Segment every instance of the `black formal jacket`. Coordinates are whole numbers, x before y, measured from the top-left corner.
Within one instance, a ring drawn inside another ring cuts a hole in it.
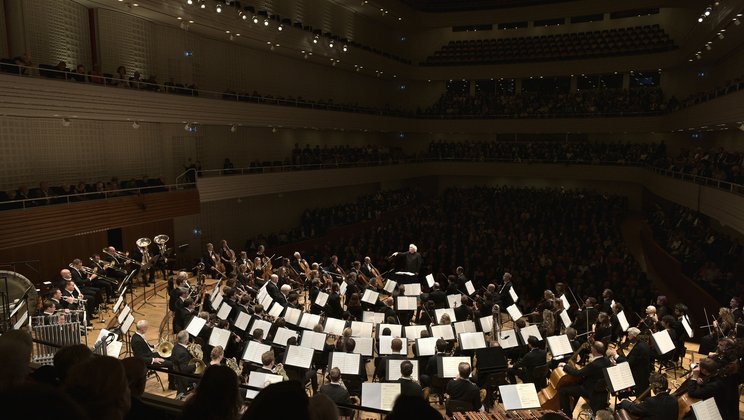
[[[343,309],[340,302],[340,297],[338,293],[334,292],[329,295],[327,303],[326,313],[330,317],[339,319],[343,319]]]
[[[581,377],[583,380],[581,385],[590,395],[596,392],[600,392],[606,389],[603,371],[606,368],[611,366],[611,362],[605,357],[599,357],[582,368],[581,369],[577,369],[567,363],[564,367],[564,371],[568,374]]]
[[[174,368],[177,372],[194,374],[195,369],[195,365],[189,366],[189,362],[192,358],[191,354],[189,353],[187,348],[184,347],[180,344],[175,344],[172,353],[171,358]]]
[[[641,390],[641,392],[647,388],[649,383],[649,377],[651,368],[650,349],[648,344],[639,340],[627,355],[627,362],[629,363],[636,387]]]
[[[134,356],[144,361],[146,365],[151,365],[153,358],[160,356],[151,350],[149,344],[138,334],[136,333],[132,335],[131,342],[131,348]]]
[[[513,367],[517,368],[524,367],[530,376],[531,372],[535,367],[545,365],[546,363],[546,350],[535,348],[531,350],[515,363]]]
[[[694,380],[690,380],[688,386],[688,395],[693,398],[704,400],[715,396],[715,401],[719,411],[723,419],[735,419],[739,418],[739,407],[737,377],[735,374],[724,378],[720,377],[716,377],[701,385]]]
[[[587,332],[587,324],[589,329],[591,329],[591,325],[595,323],[599,313],[597,309],[593,307],[588,307],[578,313],[572,325],[576,330],[580,334]]]
[[[397,382],[401,384],[401,395],[406,396],[415,396],[419,397],[423,396],[422,387],[417,383],[410,379],[399,378]]]
[[[671,395],[667,391],[645,399],[640,404],[635,404],[627,400],[621,402],[619,407],[628,411],[631,415],[645,419],[656,420],[676,420],[678,417],[678,405],[677,398]]]
[[[447,383],[446,392],[452,400],[456,400],[470,403],[473,407],[474,410],[479,410],[481,406],[480,392],[478,386],[468,380],[462,379],[456,379]]]
[[[321,386],[319,393],[327,396],[337,404],[347,404],[347,405],[351,403],[349,391],[343,387],[339,384],[333,384],[329,383]],[[339,409],[341,416],[349,415],[348,409]]]

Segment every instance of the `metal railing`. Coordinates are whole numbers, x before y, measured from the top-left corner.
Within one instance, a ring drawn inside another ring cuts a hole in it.
[[[661,175],[672,177],[684,181],[728,191],[735,194],[744,195],[744,185],[734,183],[713,178],[691,174],[681,171],[674,171],[658,167],[648,166],[647,168]]]

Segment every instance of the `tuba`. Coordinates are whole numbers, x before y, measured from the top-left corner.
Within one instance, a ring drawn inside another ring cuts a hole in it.
[[[152,242],[148,237],[142,237],[144,238],[139,238],[136,242],[137,247],[139,248],[142,254],[142,260],[140,264],[143,270],[148,269],[151,263],[151,258],[148,251],[148,247]]]
[[[168,258],[167,257],[167,252],[169,251],[166,244],[169,240],[169,235],[161,234],[154,237],[153,241],[158,245],[160,255],[164,263],[167,263]]]

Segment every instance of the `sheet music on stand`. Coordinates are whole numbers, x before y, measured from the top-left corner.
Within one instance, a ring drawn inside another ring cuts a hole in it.
[[[513,321],[516,321],[520,319],[523,315],[519,309],[516,304],[513,304],[506,308],[506,309]]]
[[[464,362],[470,364],[472,368],[472,362],[470,357],[466,356],[445,356],[437,358],[438,376],[442,378],[453,378],[458,376],[459,372],[458,367],[460,363]]]
[[[345,280],[344,279],[340,285],[339,290],[340,297],[346,295],[346,291],[348,286]]]
[[[264,338],[268,335],[270,328],[271,330],[272,324],[271,322],[262,319],[256,318],[254,318],[254,321],[251,326],[249,332],[252,335],[255,330],[258,329],[262,329],[264,334]]]
[[[13,329],[17,330],[24,326],[29,317],[28,316],[28,312],[26,309],[21,316],[19,316],[13,327]]]
[[[363,294],[362,301],[372,305],[376,305],[379,295],[379,293],[371,290],[372,289],[366,289]]]
[[[407,360],[409,359],[385,359],[386,364],[386,376],[385,380],[390,381],[397,381],[401,377],[401,373],[400,366],[404,361],[410,361],[413,366],[413,371],[410,377],[415,379],[419,377],[419,361],[415,359]]]
[[[353,353],[359,354],[366,357],[372,357],[374,352],[374,341],[372,337],[354,337],[356,344]]]
[[[386,411],[391,411],[396,398],[400,393],[400,383],[372,383],[364,382],[362,385],[361,406]]]
[[[407,296],[420,296],[421,294],[421,285],[418,283],[415,283],[411,284],[404,284],[404,295]]]
[[[392,350],[391,346],[392,340],[397,337],[389,336],[379,336],[378,339],[379,348],[378,349],[378,354],[383,355],[387,355],[398,354],[407,355],[407,345],[404,344],[400,351],[396,353]]]
[[[248,341],[242,359],[249,362],[254,363],[258,365],[262,365],[261,356],[266,352],[271,351],[271,346],[261,343],[254,341]]]
[[[235,322],[234,326],[239,329],[243,331],[245,331],[249,324],[251,319],[251,317],[248,313],[241,311],[239,311],[238,316]]]
[[[460,348],[463,350],[473,350],[487,347],[484,334],[481,332],[467,332],[459,334]]]
[[[684,315],[681,322],[683,326],[683,327],[687,334],[689,338],[694,338],[694,332],[692,328],[689,319],[688,315]]]
[[[303,313],[300,319],[299,326],[305,329],[312,330],[316,325],[320,323],[320,315],[317,314]]]
[[[454,321],[456,318],[455,313],[453,308],[438,308],[440,309],[435,309],[435,318],[437,319],[433,320],[438,323],[441,321],[442,315],[446,313],[450,317],[450,321]]]
[[[186,328],[189,334],[195,337],[199,335],[205,325],[207,321],[205,319],[198,317],[193,317]]]
[[[376,312],[368,311],[363,311],[363,317],[362,321],[366,323],[379,324],[384,323],[385,319],[384,320],[384,315],[385,314]]]
[[[605,381],[608,385],[609,391],[614,395],[623,390],[633,388],[635,384],[629,363],[625,362],[606,368],[603,370]]]
[[[298,338],[299,334],[295,331],[284,327],[277,328],[277,330],[273,338],[273,344],[287,347],[287,341],[292,337]]]
[[[257,298],[256,300],[260,302],[268,295],[268,291],[266,287],[268,283],[268,282],[263,285],[257,294]]]
[[[516,303],[518,300],[518,296],[513,287],[513,286],[509,288],[509,293],[514,303]]]
[[[217,317],[222,320],[226,320],[228,317],[232,309],[232,307],[225,302],[223,302],[219,309],[217,313]]]
[[[352,333],[352,337],[372,337],[374,324],[370,322],[352,321],[351,324]]]
[[[270,309],[268,311],[269,315],[273,316],[275,318],[279,318],[285,308],[278,302],[274,302]]]
[[[440,337],[427,337],[425,338],[416,338],[414,345],[414,351],[417,356],[432,356],[436,354],[436,343]]]
[[[223,298],[221,294],[217,291],[214,291],[212,295],[211,302],[212,308],[217,308],[222,304]]]
[[[130,313],[131,309],[129,305],[125,305],[124,307],[117,317],[118,324],[122,324],[123,322]]]
[[[304,347],[311,348],[315,350],[322,351],[325,349],[325,345],[327,336],[325,333],[320,333],[309,330],[303,330],[300,341],[300,345]]]
[[[342,320],[334,318],[328,317],[325,324],[324,329],[324,333],[332,334],[337,336],[341,336],[345,328],[346,322]]]
[[[668,330],[663,330],[656,333],[652,334],[653,343],[655,348],[659,355],[663,355],[672,351],[676,348],[672,340]]]
[[[99,345],[99,344],[103,339],[107,339],[110,335],[114,336],[112,341],[117,341],[119,337],[118,335],[104,328],[102,329],[101,329],[97,338],[95,342],[94,347],[100,346]]]
[[[321,307],[325,307],[327,303],[329,296],[327,293],[323,292],[319,292],[315,300],[315,304]]]
[[[409,341],[413,341],[417,338],[419,338],[422,331],[428,331],[428,327],[425,325],[409,325],[404,327],[405,335]]]
[[[715,398],[712,397],[693,404],[692,407],[696,419],[715,420],[723,420],[721,415],[715,402]]]
[[[106,350],[107,356],[117,358],[117,360],[120,356],[123,344],[123,342],[121,341],[112,341],[111,343],[107,344]]]
[[[397,286],[397,282],[389,279],[387,279],[385,284],[384,286],[384,290],[387,292],[392,294],[396,288]]]
[[[537,326],[533,324],[526,327],[520,329],[520,334],[522,337],[524,343],[527,343],[529,336],[534,336],[540,341],[544,340],[541,335]]]
[[[481,327],[481,330],[485,333],[490,333],[493,327],[493,316],[485,316],[479,318],[479,322]]]
[[[568,300],[565,294],[562,294],[560,298],[563,303],[563,307],[565,311],[566,310],[569,309],[571,305]]]
[[[616,316],[623,332],[627,331],[630,325],[624,312],[625,311],[620,311]]]
[[[222,346],[223,349],[227,347],[227,344],[229,340],[231,332],[229,330],[213,327],[208,342],[209,345],[214,347],[218,346]]]
[[[567,335],[563,334],[564,335],[559,335],[547,337],[547,343],[551,353],[554,357],[571,354],[573,354],[573,349],[571,345]]]
[[[339,368],[342,375],[359,375],[361,364],[361,358],[359,354],[353,353],[338,352],[334,351],[329,354],[328,367],[331,368]]]
[[[459,294],[453,294],[451,295],[447,295],[446,298],[447,296],[448,305],[450,309],[454,309],[462,305],[461,300],[461,295]]]
[[[396,307],[398,311],[415,311],[417,308],[417,297],[413,296],[396,296]]]
[[[381,337],[381,334],[386,328],[390,330],[392,337],[403,337],[403,326],[398,324],[388,324],[382,323],[377,326],[377,335]]]
[[[433,287],[433,286],[435,282],[433,274],[427,274],[425,278],[428,286],[429,288]]]
[[[284,317],[286,322],[293,325],[298,325],[302,314],[302,310],[295,308],[287,307],[285,311],[285,313]]]
[[[454,328],[455,330],[455,334],[468,333],[476,332],[476,327],[474,322],[470,320],[465,320],[467,321],[462,321],[453,323]]]
[[[119,297],[116,302],[112,309],[112,312],[115,313],[118,311],[124,299],[124,297],[128,287],[125,287],[121,294],[120,292],[120,294]]]
[[[473,284],[471,280],[468,280],[465,284],[465,286],[468,296],[472,296],[475,292],[475,289]]]
[[[125,334],[128,333],[135,320],[134,316],[130,313],[121,325],[121,329],[120,327],[121,332]]]
[[[572,323],[572,322],[568,314],[567,310],[564,309],[559,315],[561,320],[566,328],[568,328]]]
[[[249,374],[248,385],[254,387],[262,389],[271,384],[277,383],[283,381],[283,377],[280,375],[270,374],[261,372],[251,371]],[[246,399],[255,399],[259,392],[249,388],[246,392]]]
[[[522,384],[504,385],[499,385],[499,391],[502,397],[504,409],[508,411],[510,410],[533,409],[541,407],[535,386],[533,383],[520,383]]]
[[[519,343],[515,329],[509,329],[507,330],[501,330],[497,336],[497,340],[502,348],[507,349],[519,346]]]
[[[264,297],[260,302],[261,305],[265,308],[269,308],[274,302],[273,298],[269,295],[268,294],[264,296]]]
[[[285,354],[285,358],[284,365],[298,367],[308,369],[311,365],[314,353],[314,351],[312,348],[302,347],[303,346],[289,345]]]
[[[431,336],[437,338],[441,338],[445,340],[454,340],[455,338],[454,332],[451,324],[446,324],[442,325],[435,325],[430,327],[431,331]]]

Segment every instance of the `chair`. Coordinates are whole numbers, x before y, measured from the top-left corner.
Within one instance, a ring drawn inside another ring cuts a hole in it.
[[[162,381],[162,380],[158,374],[155,370],[148,369],[147,372],[146,376],[146,380],[153,376],[154,376],[160,385],[163,392],[167,391],[166,390]]]
[[[470,402],[463,401],[451,399],[447,401],[445,406],[447,415],[451,417],[452,413],[459,412],[475,411],[475,409]]]
[[[547,364],[545,364],[540,366],[536,366],[531,373],[531,378],[534,384],[537,391],[539,391],[547,386],[547,378],[549,369]]]

